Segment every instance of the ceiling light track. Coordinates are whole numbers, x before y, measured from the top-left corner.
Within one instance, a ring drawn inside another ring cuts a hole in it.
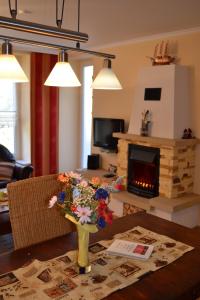
[[[77,20],[78,18],[77,23],[77,27],[78,25],[77,31],[80,32],[80,0],[78,0],[78,11]],[[76,45],[77,48],[80,48],[80,42],[77,42]]]
[[[57,27],[49,26],[41,24],[29,22],[28,21],[16,20],[12,18],[4,17],[0,16],[0,27],[24,32],[42,35],[50,37],[59,38],[70,40],[83,42],[87,42],[88,40],[88,34],[70,30],[58,28]]]
[[[11,41],[15,43],[31,45],[32,46],[40,46],[46,48],[54,49],[58,50],[62,49],[68,51],[74,51],[82,53],[86,53],[88,54],[97,56],[111,59],[115,59],[115,55],[106,53],[89,50],[75,47],[70,47],[58,44],[54,44],[50,43],[42,42],[31,40],[19,38],[8,36],[0,35],[0,39],[3,40],[7,40]]]
[[[15,0],[15,6],[14,10],[11,6],[11,0],[8,1],[9,5],[10,14],[13,19],[16,19],[17,13],[17,0]]]
[[[62,0],[61,16],[62,17],[58,18],[58,0],[56,0],[56,23],[59,29],[60,28],[61,28],[63,20],[63,14],[64,10],[65,0]]]

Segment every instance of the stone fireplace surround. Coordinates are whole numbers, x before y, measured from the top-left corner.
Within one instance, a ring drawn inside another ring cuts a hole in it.
[[[117,172],[119,176],[127,174],[128,160],[128,144],[133,144],[142,145],[148,147],[153,147],[160,148],[160,164],[159,187],[159,196],[170,198],[174,198],[179,197],[185,194],[193,191],[194,172],[195,162],[195,147],[197,143],[197,139],[171,139],[161,138],[145,137],[129,134],[115,133],[114,136],[119,138],[118,144],[117,165]]]
[[[127,205],[131,206],[126,210],[134,209],[135,206],[141,209],[144,209],[151,213],[176,222],[189,227],[193,227],[199,224],[199,212],[200,196],[193,193],[194,174],[195,162],[195,146],[199,143],[199,139],[173,139],[153,137],[144,137],[139,135],[119,133],[114,133],[113,136],[118,138],[117,169],[118,176],[127,175],[128,159],[128,144],[134,144],[160,148],[160,164],[159,187],[159,196],[154,198],[148,199],[126,192],[116,194],[114,197],[117,201],[123,201],[123,210]],[[189,220],[189,215],[191,215],[191,220]],[[183,215],[185,211],[186,216]]]

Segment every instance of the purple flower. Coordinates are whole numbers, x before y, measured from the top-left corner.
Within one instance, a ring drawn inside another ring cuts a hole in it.
[[[102,199],[107,199],[108,195],[109,196],[107,191],[105,189],[101,188],[97,189],[97,190],[95,194],[95,197],[97,200]]]
[[[104,228],[106,226],[106,222],[105,222],[104,218],[100,217],[98,220],[98,225],[100,228]]]
[[[61,192],[58,194],[58,198],[59,202],[63,203],[64,202],[66,193],[65,192]]]

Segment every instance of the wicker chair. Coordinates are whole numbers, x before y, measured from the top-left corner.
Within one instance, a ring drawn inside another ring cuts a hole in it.
[[[15,250],[29,246],[59,236],[65,235],[65,234],[74,230],[73,225],[61,215],[61,211],[56,206],[50,209],[48,207],[48,202],[52,196],[57,194],[61,189],[61,184],[56,179],[58,175],[48,175],[44,176],[31,178],[8,184],[7,186],[9,202],[10,218],[12,229]]]

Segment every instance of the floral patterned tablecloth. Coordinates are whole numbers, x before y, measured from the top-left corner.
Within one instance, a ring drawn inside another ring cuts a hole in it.
[[[43,261],[35,260],[28,265],[24,267],[0,276],[0,300],[15,299],[26,299],[31,300],[42,299],[93,300],[101,299],[113,292],[134,283],[147,273],[155,271],[169,264],[177,259],[187,252],[192,250],[193,247],[167,237],[148,230],[142,227],[137,226],[132,229],[120,234],[115,235],[113,240],[103,241],[94,244],[89,247],[90,259],[92,266],[92,270],[90,274],[80,275],[77,273],[76,262],[76,251],[71,251],[62,256],[53,259],[48,261]],[[125,240],[154,245],[154,250],[150,258],[146,261],[134,259],[130,259],[126,257],[112,256],[107,254],[106,249],[116,238]]]

